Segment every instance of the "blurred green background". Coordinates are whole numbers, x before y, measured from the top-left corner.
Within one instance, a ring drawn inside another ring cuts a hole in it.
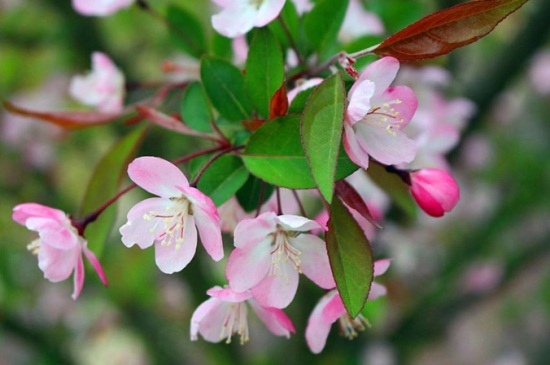
[[[115,228],[102,257],[110,285],[106,290],[90,270],[79,301],[70,300],[71,282],[53,284],[44,280],[34,258],[25,248],[34,235],[11,221],[11,210],[16,204],[32,201],[76,213],[95,165],[112,144],[129,130],[126,126],[112,125],[69,133],[0,111],[0,364],[280,364],[434,364],[547,364],[550,357],[550,168],[550,75],[545,83],[543,70],[550,74],[550,61],[534,76],[534,65],[550,48],[550,1],[533,0],[500,25],[488,38],[431,62],[449,69],[454,79],[448,95],[470,98],[478,109],[466,129],[460,146],[449,155],[463,195],[455,211],[441,219],[429,219],[421,214],[415,222],[388,222],[375,243],[379,255],[394,259],[389,272],[380,280],[388,287],[388,296],[366,304],[372,327],[351,341],[339,336],[335,325],[322,355],[311,355],[302,338],[308,315],[322,292],[304,279],[295,300],[287,311],[298,331],[290,340],[272,337],[260,324],[251,320],[251,341],[242,347],[237,339],[228,345],[189,341],[189,319],[196,306],[206,299],[205,289],[223,282],[223,266],[212,265],[200,251],[189,268],[172,276],[161,274],[154,264],[152,250],[125,249]],[[78,16],[66,0],[0,0],[0,99],[46,110],[58,110],[78,107],[67,95],[69,77],[89,69],[90,54],[98,49],[110,55],[131,82],[155,82],[166,80],[161,68],[163,60],[181,57],[168,39],[164,25],[134,6],[104,19]],[[389,31],[396,31],[434,9],[434,2],[417,0],[365,0],[366,7],[379,13]],[[194,148],[193,140],[153,128],[140,152],[173,159]],[[173,2],[192,11],[208,25],[210,9],[207,1],[151,1],[160,10]],[[121,223],[130,205],[146,195],[136,191],[124,198],[119,207]],[[458,2],[447,0],[436,2],[442,8]],[[140,98],[137,92],[128,98]]]

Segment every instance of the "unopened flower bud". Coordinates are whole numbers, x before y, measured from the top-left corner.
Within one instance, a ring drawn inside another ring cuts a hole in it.
[[[411,182],[411,192],[420,207],[429,215],[435,217],[442,217],[444,213],[452,210],[458,201],[460,196],[459,188],[453,177],[448,173],[443,170],[428,168],[415,171],[410,174]]]

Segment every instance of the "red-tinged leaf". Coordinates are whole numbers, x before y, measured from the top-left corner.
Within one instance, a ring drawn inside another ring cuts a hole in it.
[[[342,181],[337,182],[335,187],[336,189],[336,193],[345,204],[349,207],[355,210],[368,221],[377,227],[382,228],[373,216],[364,200],[356,190],[345,180],[340,180]]]
[[[326,237],[327,249],[332,272],[340,295],[344,305],[349,315],[354,318],[361,312],[368,297],[374,275],[373,254],[368,240],[360,227],[342,201],[337,197],[332,200],[330,217]]]
[[[284,81],[280,88],[276,91],[271,99],[270,103],[269,120],[282,116],[286,116],[289,106],[286,87]]]
[[[212,140],[216,140],[216,138],[208,134],[196,131],[185,125],[182,121],[171,116],[163,113],[155,109],[139,105],[136,107],[136,111],[143,117],[148,119],[155,124],[160,126],[166,129],[174,131],[183,134],[190,135]]]
[[[266,123],[266,121],[261,119],[256,119],[258,118],[251,120],[247,121],[243,121],[242,124],[251,132],[253,132],[259,129],[262,125]]]
[[[88,111],[70,111],[48,112],[38,111],[26,109],[15,105],[9,102],[4,102],[3,105],[9,112],[22,116],[33,118],[63,127],[69,129],[79,129],[92,127],[113,122],[124,114],[122,113],[107,113]]]
[[[401,61],[414,61],[441,56],[446,54],[457,48],[473,43],[491,32],[502,20],[525,4],[529,0],[474,0],[439,11],[429,15],[383,41],[373,52],[379,56],[394,56]]]

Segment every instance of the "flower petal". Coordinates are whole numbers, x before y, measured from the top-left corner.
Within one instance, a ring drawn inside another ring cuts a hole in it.
[[[75,248],[78,244],[78,235],[72,230],[63,225],[58,222],[48,218],[30,218],[26,220],[26,225],[29,230],[37,231],[42,243],[61,250],[70,250]]]
[[[22,225],[26,225],[26,220],[33,217],[49,218],[53,220],[61,223],[67,221],[67,215],[63,211],[38,204],[34,203],[23,203],[25,204],[20,204],[14,207],[12,216],[13,220]]]
[[[241,249],[247,249],[255,245],[266,238],[267,236],[276,231],[276,214],[273,212],[267,212],[259,215],[258,217],[249,219],[244,219],[239,223],[235,229],[234,238],[234,246]]]
[[[251,298],[252,294],[248,291],[242,292],[235,292],[232,288],[228,287],[223,288],[219,286],[215,286],[207,291],[207,294],[212,297],[217,298],[225,302],[230,302],[235,303],[242,302]]]
[[[375,282],[373,282],[370,289],[368,296],[368,300],[373,300],[378,298],[387,294],[387,290],[386,290],[385,286]]]
[[[281,262],[279,267],[280,271],[277,271],[275,275],[268,275],[256,286],[251,289],[253,296],[259,304],[265,307],[284,308],[288,306],[292,302],[297,290],[299,279],[299,275],[294,265],[290,262],[286,263]]]
[[[290,236],[288,239],[290,244],[301,252],[300,258],[302,262],[300,266],[304,274],[316,284],[322,288],[327,289],[333,289],[336,285],[332,274],[327,251],[325,246],[325,242],[318,237],[310,234],[302,234],[294,238]]]
[[[94,269],[98,275],[104,286],[108,285],[105,273],[99,261],[95,255],[85,246],[83,246],[83,251],[88,260],[92,265]]]
[[[80,248],[76,247],[71,250],[60,250],[45,244],[41,244],[38,253],[38,261],[39,267],[43,272],[45,278],[52,282],[57,282],[62,281],[68,278],[76,267],[80,254]]]
[[[286,0],[263,0],[260,5],[257,12],[254,22],[254,26],[259,27],[266,25],[276,18],[279,14],[284,6]]]
[[[185,221],[183,242],[181,242],[179,248],[173,239],[169,245],[164,245],[159,242],[155,243],[155,260],[157,265],[162,272],[169,274],[183,270],[195,255],[197,244],[197,231],[195,225],[194,218],[189,215]]]
[[[368,80],[362,80],[361,82],[357,81],[352,88],[348,96],[349,102],[347,110],[347,114],[350,118],[353,124],[354,123],[364,118],[371,109],[371,99],[374,94],[376,85],[372,81]]]
[[[230,285],[236,292],[241,292],[249,289],[257,285],[268,275],[271,264],[271,259],[270,252],[272,237],[265,237],[264,239],[246,250],[237,248],[230,254],[226,268],[226,275]]]
[[[200,331],[201,334],[207,341],[216,343],[222,340],[220,336],[224,317],[228,308],[227,304],[216,298],[210,298],[197,307],[191,318],[190,334],[192,342],[198,339],[197,335]]]
[[[288,317],[281,309],[273,308],[266,308],[259,305],[253,298],[248,301],[253,310],[262,321],[272,333],[278,336],[284,336],[288,338],[290,337],[290,333],[295,333],[295,328],[291,321]]]
[[[167,199],[163,198],[149,198],[138,203],[129,210],[127,217],[128,221],[119,229],[122,236],[122,241],[127,247],[131,247],[136,243],[142,250],[152,245],[154,241],[164,230],[164,222],[158,218],[147,218],[153,212],[163,212],[174,203]]]
[[[139,186],[145,190],[155,195],[166,198],[181,196],[181,192],[177,187],[188,187],[189,185],[187,178],[184,175],[175,165],[170,162],[160,158],[147,156],[135,159],[128,167],[128,173],[130,178]]]
[[[226,37],[233,38],[246,33],[253,28],[257,12],[254,5],[239,1],[233,1],[219,13],[213,16],[211,20],[213,28],[218,32]]]
[[[413,117],[418,107],[418,100],[413,90],[406,86],[396,86],[386,90],[383,94],[376,98],[373,98],[372,103],[373,107],[380,107],[380,111],[386,111],[391,115],[395,115],[395,117],[391,118],[383,116],[377,116],[384,120],[380,123],[385,124],[385,123],[390,124],[402,130],[410,121]],[[369,119],[375,117],[377,114],[376,113],[369,115]]]
[[[219,222],[219,218],[218,213],[214,204],[210,198],[203,194],[199,190],[192,188],[188,188],[187,191],[193,191],[193,213],[202,244],[207,252],[215,262],[222,259],[224,255],[223,244]]]
[[[365,169],[367,169],[369,165],[369,156],[365,150],[361,146],[358,141],[358,138],[355,133],[352,127],[348,123],[344,123],[344,134],[343,138],[344,148],[349,158],[356,164]]]
[[[281,226],[284,230],[289,231],[301,231],[299,232],[309,231],[313,229],[323,229],[316,221],[300,216],[294,215],[281,215],[276,218],[276,220]]]
[[[391,263],[391,259],[382,259],[374,262],[374,277],[377,277],[383,275],[388,269]]]
[[[342,304],[340,309],[338,305],[338,299],[341,304],[341,300],[336,290],[333,290],[322,297],[318,304],[316,305],[309,318],[305,333],[306,341],[311,351],[316,354],[320,353],[324,347],[332,325],[345,311]]]
[[[73,300],[76,300],[80,294],[83,286],[84,280],[85,275],[83,262],[82,255],[79,255],[78,257],[76,266],[74,272],[74,289],[72,295]]]
[[[411,162],[414,158],[416,153],[416,142],[410,139],[399,129],[393,129],[389,131],[382,127],[362,122],[355,125],[356,132],[359,137],[357,140],[360,146],[371,156],[383,164],[392,165]]]
[[[383,57],[383,58],[372,63],[364,69],[359,78],[355,83],[354,86],[365,80],[370,80],[375,84],[376,88],[373,98],[383,94],[394,80],[399,69],[399,61],[392,57]],[[351,94],[353,90],[353,86],[350,92]]]

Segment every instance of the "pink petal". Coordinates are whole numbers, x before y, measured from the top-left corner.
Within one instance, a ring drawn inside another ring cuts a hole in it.
[[[226,268],[226,275],[230,285],[235,291],[240,292],[247,290],[257,285],[268,275],[271,264],[271,257],[270,253],[271,245],[273,238],[267,237],[254,246],[245,250],[237,248],[230,254]]]
[[[295,329],[291,321],[285,313],[281,309],[273,308],[266,308],[259,305],[254,299],[250,299],[249,302],[253,310],[262,321],[272,333],[278,336],[284,336],[288,338],[290,337],[290,333],[295,333]]]
[[[215,30],[226,37],[233,38],[244,34],[253,28],[257,14],[254,4],[248,4],[247,2],[235,1],[227,6],[219,13],[213,16],[212,17],[212,25]]]
[[[382,285],[375,282],[373,282],[370,289],[368,297],[368,300],[374,300],[378,298],[387,294],[387,292],[386,288]]]
[[[369,115],[369,118],[378,117],[380,118],[382,124],[390,124],[396,128],[403,129],[407,125],[414,115],[418,107],[418,101],[416,95],[412,89],[406,86],[398,86],[387,89],[381,96],[372,99],[372,107],[380,107],[380,111],[395,116],[394,118],[376,115],[376,113]]]
[[[266,25],[276,18],[279,14],[284,6],[286,0],[263,0],[259,8],[254,21],[254,26],[259,27]]]
[[[251,298],[252,294],[248,291],[242,292],[235,292],[232,288],[228,287],[224,288],[216,286],[207,291],[207,294],[212,297],[217,298],[225,302],[230,302],[235,303],[242,302]]]
[[[45,278],[52,282],[58,282],[67,279],[71,274],[75,268],[81,254],[79,246],[71,250],[60,250],[44,244],[43,246],[41,243],[38,253],[38,263],[39,267],[43,272]]]
[[[236,226],[234,236],[234,246],[241,249],[247,249],[252,246],[265,239],[267,236],[276,231],[276,215],[273,211],[260,214],[257,218],[245,219],[243,220]]]
[[[339,306],[338,305],[341,300],[336,290],[333,290],[321,298],[321,299],[312,312],[309,318],[305,333],[306,341],[311,351],[317,354],[321,352],[325,345],[332,324],[337,321],[339,317],[345,313],[345,309],[343,309],[343,305]]]
[[[395,78],[399,69],[399,61],[392,57],[383,57],[383,58],[372,63],[366,67],[350,91],[352,93],[356,85],[364,80],[371,80],[376,86],[374,97],[382,95],[391,84]]]
[[[26,220],[32,217],[36,217],[49,218],[53,220],[61,223],[67,221],[67,216],[63,211],[38,204],[34,203],[23,203],[25,204],[20,204],[13,208],[13,212],[12,216],[13,220],[22,225],[26,225]]]
[[[83,15],[94,16],[105,16],[110,15],[114,13],[120,9],[130,6],[135,0],[72,0],[73,8],[79,13]]]
[[[258,303],[264,307],[285,308],[291,303],[296,293],[299,279],[299,275],[293,263],[281,263],[278,265],[280,270],[274,275],[268,275],[256,286],[251,289],[252,294]]]
[[[300,92],[314,87],[320,84],[323,80],[322,78],[313,78],[299,84],[299,85],[288,92],[287,95],[288,100],[289,104],[291,104],[293,100]]]
[[[85,273],[84,270],[82,255],[79,255],[75,269],[74,276],[74,290],[72,296],[73,300],[76,300],[80,294],[83,287]]]
[[[302,232],[309,231],[313,229],[322,229],[322,227],[316,222],[307,218],[301,216],[293,215],[281,215],[276,218],[276,220],[283,229],[287,231],[298,231]]]
[[[382,163],[388,165],[392,165],[411,162],[414,158],[416,153],[416,142],[410,139],[399,129],[394,129],[390,132],[383,127],[377,126],[362,122],[356,124],[355,127],[359,145],[372,157]]]
[[[127,247],[131,247],[135,244],[144,249],[152,245],[155,239],[165,230],[164,223],[157,218],[148,219],[144,219],[144,216],[153,212],[165,212],[167,206],[175,204],[169,200],[164,198],[150,198],[140,202],[130,209],[127,216],[128,222],[119,229],[122,236],[122,241]]]
[[[98,275],[104,286],[108,286],[108,283],[103,269],[99,261],[95,255],[85,246],[83,246],[83,250],[85,255],[90,263],[91,263],[94,269]]]
[[[391,259],[382,259],[374,262],[374,277],[377,277],[383,275],[388,269],[391,263]]]
[[[427,213],[433,216],[438,217],[453,209],[460,197],[459,187],[453,177],[445,171],[437,169],[422,169],[411,173],[411,191],[413,196],[422,209]]]
[[[48,218],[30,218],[26,220],[26,225],[29,230],[37,231],[41,239],[41,243],[46,244],[52,247],[62,250],[70,250],[75,248],[78,244],[78,234],[62,225],[58,222]]]
[[[369,156],[363,149],[358,142],[358,138],[355,133],[352,127],[348,123],[344,123],[344,134],[343,138],[344,148],[350,159],[356,164],[365,169],[367,169],[369,164]]]
[[[376,85],[372,81],[368,80],[363,80],[360,82],[356,82],[350,91],[349,96],[348,94],[349,104],[347,110],[347,114],[350,118],[350,120],[354,123],[364,118],[371,109],[371,99],[374,94]]]
[[[192,342],[198,339],[197,335],[200,331],[201,334],[207,341],[216,343],[222,340],[220,336],[224,318],[228,305],[215,298],[210,298],[197,307],[197,308],[193,314],[191,320],[190,333]]]
[[[188,188],[189,184],[187,179],[184,175],[175,165],[163,159],[155,157],[141,157],[134,160],[128,167],[128,172],[129,176],[138,186],[151,193],[165,198],[178,197],[182,195],[179,186]]]
[[[172,240],[170,245],[164,245],[159,242],[156,242],[155,247],[155,261],[160,270],[166,274],[170,274],[181,271],[185,268],[195,255],[197,244],[197,231],[195,225],[194,218],[189,215],[185,221],[184,230],[184,237],[180,247]]]
[[[310,234],[302,234],[296,237],[289,237],[288,239],[291,245],[300,251],[301,266],[300,266],[304,274],[316,284],[322,288],[327,289],[331,289],[336,286],[329,263],[328,254],[325,246],[325,242],[318,237]]]
[[[413,196],[422,210],[423,210],[429,215],[433,217],[440,217],[444,215],[445,211],[438,200],[434,198],[430,192],[422,186],[418,186],[413,190],[411,190]]]

